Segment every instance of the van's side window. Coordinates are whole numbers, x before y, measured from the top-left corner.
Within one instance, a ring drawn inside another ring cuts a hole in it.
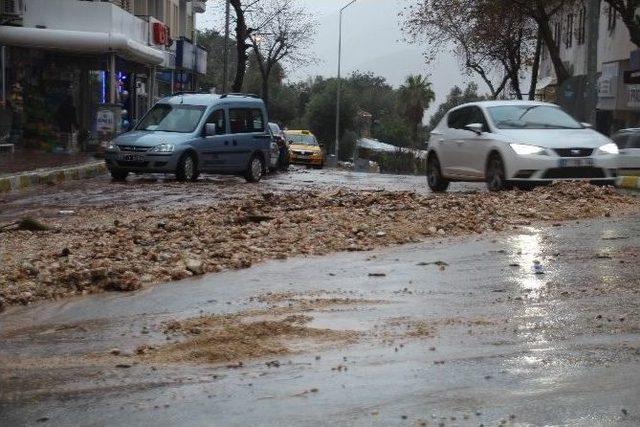
[[[246,133],[265,132],[265,123],[262,111],[259,109],[229,109],[229,116],[231,131],[234,134]]]
[[[216,124],[216,135],[223,135],[227,134],[225,114],[224,110],[215,110],[208,118],[206,123],[211,124]]]

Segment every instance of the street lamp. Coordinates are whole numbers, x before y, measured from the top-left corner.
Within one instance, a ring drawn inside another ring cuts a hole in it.
[[[358,0],[351,0],[350,2],[340,9],[339,20],[339,35],[338,58],[337,88],[336,122],[334,156],[335,154],[336,163],[339,159],[340,125],[340,114],[341,92],[341,61],[342,39],[342,18],[344,10],[354,4]]]

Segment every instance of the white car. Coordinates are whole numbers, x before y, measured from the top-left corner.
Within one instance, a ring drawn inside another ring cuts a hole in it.
[[[616,143],[620,151],[619,168],[619,175],[636,175],[640,174],[640,128],[635,128],[633,129],[622,129],[612,136],[612,140]]]
[[[586,124],[581,124],[554,104],[529,101],[486,101],[462,105],[451,110],[431,133],[427,161],[427,174],[429,187],[436,192],[446,191],[451,181],[485,181],[490,191],[502,191],[516,186],[523,189],[529,189],[537,185],[559,180],[587,180],[596,183],[613,184],[617,174],[619,151],[615,143]]]

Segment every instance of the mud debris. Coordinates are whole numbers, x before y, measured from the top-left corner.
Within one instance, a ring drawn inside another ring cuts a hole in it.
[[[536,221],[556,221],[600,217],[610,212],[622,215],[640,211],[639,199],[621,194],[610,188],[596,187],[581,183],[565,183],[525,192],[422,195],[410,192],[331,190],[248,196],[215,204],[194,206],[179,210],[146,209],[121,207],[95,207],[78,209],[75,215],[63,215],[48,220],[47,229],[38,231],[11,229],[3,230],[0,246],[0,308],[14,304],[26,304],[34,301],[109,290],[132,291],[148,285],[231,269],[242,269],[270,259],[283,259],[293,256],[321,255],[341,251],[366,251],[382,246],[415,242],[425,239],[503,231]],[[33,270],[20,268],[26,263],[33,265]]]
[[[179,342],[157,347],[147,347],[142,354],[138,353],[142,360],[153,362],[161,362],[233,363],[226,367],[236,369],[243,366],[241,360],[285,355],[294,352],[291,345],[302,341],[321,343],[352,342],[357,339],[358,333],[350,331],[341,331],[312,328],[307,325],[313,319],[309,316],[291,315],[281,319],[257,320],[258,315],[263,313],[252,311],[227,315],[209,315],[183,321],[171,321],[165,328],[165,333],[178,334],[182,337]],[[279,367],[281,362],[272,360],[264,363],[269,367]]]

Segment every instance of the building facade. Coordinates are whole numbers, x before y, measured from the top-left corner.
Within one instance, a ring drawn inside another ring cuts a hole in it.
[[[588,20],[588,2],[578,0],[573,5],[558,13],[555,18],[552,26],[556,42],[560,49],[561,58],[573,76],[562,87],[558,87],[552,62],[547,49],[543,49],[537,95],[539,99],[560,103],[580,120],[587,121],[590,113],[585,110],[585,94],[588,83],[588,62],[591,55],[597,55],[597,97],[596,128],[606,134],[610,134],[621,128],[640,126],[640,50],[631,42],[629,33],[618,13],[605,2],[601,0],[597,30],[597,48],[588,44],[590,26]]]
[[[0,0],[0,46],[1,96],[0,137],[13,143],[19,148],[66,152],[97,148],[100,141],[128,127],[137,120],[161,97],[180,91],[197,90],[199,76],[206,72],[207,52],[197,45],[196,16],[206,10],[206,1],[184,0]]]

